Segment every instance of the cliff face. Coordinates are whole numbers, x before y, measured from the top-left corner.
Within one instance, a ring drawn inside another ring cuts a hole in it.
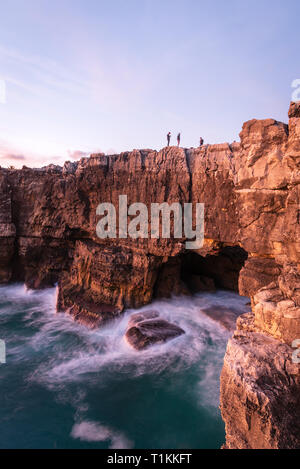
[[[72,306],[75,310],[83,308],[101,316],[110,315],[112,311],[122,311],[124,307],[139,306],[148,303],[159,290],[164,297],[172,291],[180,293],[186,288],[181,282],[179,273],[186,240],[170,239],[126,239],[100,240],[95,233],[98,220],[96,209],[101,202],[112,202],[117,208],[119,195],[128,195],[128,203],[143,202],[148,206],[152,203],[205,201],[207,214],[206,227],[208,251],[217,252],[225,245],[236,245],[237,223],[232,179],[230,175],[233,154],[228,144],[187,151],[171,147],[158,153],[150,150],[131,152],[109,157],[101,155],[82,160],[77,164],[66,164],[64,168],[51,167],[41,170],[25,169],[18,171],[0,170],[6,185],[2,185],[11,220],[16,228],[17,234],[13,239],[10,259],[1,259],[7,278],[23,278],[28,286],[38,288],[59,281],[59,308],[64,309]],[[15,268],[11,269],[12,257]]]
[[[143,150],[111,156],[94,155],[77,163],[66,163],[64,168],[52,166],[42,169],[0,170],[0,283],[23,279],[31,288],[39,288],[59,282],[58,310],[66,310],[79,320],[92,325],[97,325],[128,307],[137,307],[148,303],[155,297],[190,291],[216,285],[226,288],[239,289],[240,293],[251,297],[252,313],[240,318],[234,335],[228,345],[221,380],[221,408],[226,427],[228,448],[267,448],[296,447],[300,443],[299,412],[299,365],[293,364],[291,342],[300,337],[300,252],[299,234],[300,224],[299,208],[300,192],[300,105],[291,104],[289,126],[273,120],[251,121],[244,124],[240,143],[213,145],[187,150],[171,147],[158,152]],[[96,235],[97,216],[96,209],[101,202],[111,202],[118,207],[118,195],[128,195],[128,204],[136,202],[150,203],[201,202],[205,204],[205,246],[196,253],[186,252],[184,239],[120,239],[100,240]]]
[[[299,188],[300,176],[299,168],[300,158],[300,106],[292,103],[289,114],[289,126],[271,120],[261,121],[251,121],[245,124],[241,133],[241,156],[236,162],[235,187],[239,217],[239,241],[250,255],[239,277],[239,293],[251,296],[252,313],[240,317],[237,323],[237,329],[227,347],[221,379],[221,411],[226,424],[226,448],[300,448],[300,385],[299,364],[293,363],[291,343],[300,336],[300,303],[299,299],[300,285],[300,246],[299,242],[300,226],[299,210],[300,192]]]

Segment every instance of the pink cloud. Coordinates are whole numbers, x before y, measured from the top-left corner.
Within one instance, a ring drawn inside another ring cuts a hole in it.
[[[23,161],[27,158],[24,155],[20,154],[7,153],[0,156],[1,159],[5,159],[10,160],[19,161],[21,160]]]
[[[74,160],[78,160],[84,157],[88,157],[90,154],[91,153],[79,150],[75,150],[73,151],[69,150],[68,153],[69,158],[73,159]]]
[[[17,162],[24,162],[26,159],[25,155],[17,150],[12,146],[11,146],[5,142],[0,141],[0,165],[4,165],[7,166],[15,164]]]
[[[19,149],[13,145],[6,142],[0,140],[0,166],[8,167],[9,166],[15,166],[19,168],[25,165],[33,167],[38,167],[46,165],[52,162],[54,163],[63,164],[64,160],[61,156],[44,157],[40,155],[29,152],[24,152]]]
[[[13,166],[20,168],[24,165],[31,167],[40,167],[45,166],[52,163],[57,164],[62,166],[68,160],[75,161],[88,156],[92,153],[81,150],[68,150],[65,152],[65,156],[59,155],[50,155],[52,154],[45,155],[36,153],[29,151],[24,151],[19,148],[18,147],[3,140],[0,140],[0,166],[8,167],[9,166]],[[98,150],[97,151],[93,153],[99,153],[102,151]]]

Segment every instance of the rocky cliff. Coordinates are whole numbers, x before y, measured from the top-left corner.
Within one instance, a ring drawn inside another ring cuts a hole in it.
[[[300,337],[300,206],[299,173],[300,151],[300,105],[291,104],[288,125],[270,119],[249,121],[243,125],[239,143],[204,146],[198,149],[166,148],[160,151],[142,150],[110,156],[93,155],[76,163],[66,163],[64,167],[50,166],[40,169],[0,170],[0,283],[22,279],[30,288],[41,288],[59,283],[58,310],[67,311],[78,320],[94,327],[122,312],[125,307],[137,307],[149,303],[155,297],[183,294],[218,287],[234,289],[251,298],[252,312],[239,318],[236,331],[228,344],[221,380],[221,411],[226,424],[226,448],[276,448],[300,446],[299,365],[292,362],[292,342]],[[203,248],[195,252],[186,252],[185,239],[99,239],[96,234],[97,217],[96,208],[102,202],[112,202],[117,208],[119,195],[128,195],[128,204],[142,202],[149,206],[153,202],[200,202],[205,204],[205,240]]]

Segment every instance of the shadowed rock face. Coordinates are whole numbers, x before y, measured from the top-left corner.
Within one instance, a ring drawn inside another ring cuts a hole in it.
[[[159,318],[159,313],[152,311],[147,311],[147,312],[136,314],[131,316],[125,336],[128,343],[136,350],[143,350],[153,345],[166,342],[175,338],[185,333],[183,329],[163,319]]]
[[[239,143],[204,146],[198,149],[184,150],[173,146],[160,151],[142,150],[110,156],[96,155],[61,167],[53,166],[41,169],[0,170],[0,283],[16,280],[25,281],[29,287],[38,288],[59,283],[58,310],[70,312],[77,320],[100,325],[106,320],[119,314],[127,307],[139,307],[149,303],[155,297],[183,294],[208,286],[223,284],[228,288],[239,288],[240,293],[251,296],[252,321],[240,321],[234,339],[234,348],[229,342],[221,386],[222,413],[226,424],[228,447],[254,447],[262,436],[251,437],[251,430],[271,418],[273,410],[284,416],[295,397],[295,388],[299,392],[298,381],[290,376],[292,350],[290,341],[300,338],[300,214],[299,210],[300,192],[300,103],[294,104],[290,108],[288,125],[270,119],[249,121],[244,124]],[[197,268],[186,269],[190,253],[186,252],[184,239],[128,239],[100,240],[96,235],[96,208],[100,202],[111,202],[118,207],[118,196],[128,194],[128,203],[143,202],[149,207],[150,203],[200,202],[205,204],[205,244],[196,254],[203,257]],[[282,447],[290,431],[291,420],[284,421],[281,426],[277,419],[276,440],[266,433],[263,447]],[[256,412],[262,395],[271,387],[281,387],[282,394],[274,394],[267,414]],[[240,265],[224,254],[224,249],[240,246],[248,256]],[[276,356],[281,351],[280,344],[285,344],[286,361],[277,361],[278,379],[270,373],[272,350]],[[258,354],[249,355],[252,346],[257,343],[255,334],[260,334],[260,343],[268,342],[268,355]],[[299,405],[289,414],[300,421]],[[248,386],[247,376],[254,374],[253,387]],[[295,445],[295,434],[288,445]],[[269,376],[267,387],[262,377]],[[281,378],[285,373],[288,377],[286,381]],[[232,395],[231,403],[225,398]],[[243,323],[243,335],[239,332]],[[240,421],[247,422],[241,428]],[[199,281],[194,275],[202,276]]]
[[[12,267],[13,258],[15,251],[15,246],[16,228],[12,221],[12,211],[11,188],[7,181],[6,177],[2,174],[0,169],[0,283],[6,283],[11,280],[13,268]]]

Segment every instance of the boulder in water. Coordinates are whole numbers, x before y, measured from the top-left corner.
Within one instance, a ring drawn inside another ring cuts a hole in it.
[[[153,310],[149,310],[144,312],[134,314],[130,316],[130,321],[129,319],[128,327],[133,326],[143,321],[154,319],[159,317],[159,313],[157,311]]]
[[[163,319],[161,319],[156,311],[147,311],[143,313],[138,313],[131,316],[125,336],[128,343],[136,350],[142,350],[147,348],[152,345],[166,342],[175,338],[185,333],[185,331],[178,326]]]

